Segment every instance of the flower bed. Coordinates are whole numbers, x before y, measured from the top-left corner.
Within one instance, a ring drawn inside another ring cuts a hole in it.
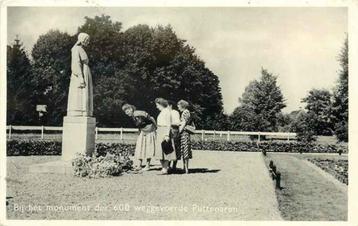
[[[192,143],[192,148],[196,150],[234,151],[248,151],[252,152],[255,151],[262,152],[260,151],[271,152],[286,152],[309,153],[340,153],[338,152],[346,153],[348,152],[347,148],[336,145],[310,144],[299,142],[286,143],[282,142],[261,142],[259,145],[255,142],[237,142],[215,141],[196,141]],[[28,140],[12,140],[7,142],[7,156],[16,156],[39,155],[61,155],[61,141],[50,141]],[[108,151],[110,154],[123,153],[127,153],[124,155],[133,155],[135,144],[111,143],[96,143],[96,150],[99,155],[105,156]]]
[[[348,185],[348,160],[340,159],[336,160],[330,159],[318,159],[315,158],[311,159],[307,159],[325,171],[332,175],[340,181]]]
[[[75,159],[72,160],[72,164],[74,171],[74,175],[80,177],[85,177],[94,178],[115,176],[119,176],[123,172],[130,170],[132,168],[133,162],[129,158],[125,151],[118,154],[113,154],[107,153],[105,156],[101,155],[95,155],[91,157],[86,156],[83,154],[78,154]]]

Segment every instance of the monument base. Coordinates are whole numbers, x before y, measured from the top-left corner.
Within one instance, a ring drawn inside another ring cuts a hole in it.
[[[64,117],[63,126],[62,149],[62,160],[69,161],[76,157],[76,153],[82,153],[88,155],[92,155],[95,149],[95,133],[96,121],[94,117],[81,117],[67,116]]]
[[[51,161],[53,162],[49,162],[31,165],[29,168],[29,172],[32,173],[50,173],[54,174],[73,175],[74,173],[74,171],[72,167],[71,161]]]

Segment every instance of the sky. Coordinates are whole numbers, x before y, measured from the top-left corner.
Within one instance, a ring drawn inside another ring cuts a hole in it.
[[[205,8],[193,7],[189,8],[181,7],[171,8],[107,7],[8,7],[8,44],[12,44],[17,34],[29,54],[38,37],[51,29],[58,29],[72,35],[76,33],[78,27],[84,23],[84,16],[93,17],[97,15],[105,14],[111,16],[112,20],[121,22],[124,30],[138,24],[147,24],[151,26],[170,24],[178,37],[185,40],[196,49],[196,54],[205,62],[207,67],[219,77],[225,112],[230,114],[239,105],[238,98],[242,96],[245,88],[252,80],[259,79],[262,67],[277,76],[277,80],[285,99],[287,107],[282,110],[287,113],[305,106],[301,101],[311,89],[316,88],[332,89],[336,83],[340,67],[337,59],[347,33],[347,9],[334,7],[253,7]]]

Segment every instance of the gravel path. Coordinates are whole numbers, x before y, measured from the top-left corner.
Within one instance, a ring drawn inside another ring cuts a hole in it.
[[[39,162],[38,157],[8,157],[8,175],[7,196],[14,197],[9,199],[8,214],[9,219],[127,219],[145,220],[150,219],[175,220],[281,220],[273,185],[263,160],[261,153],[254,153],[205,151],[195,151],[190,166],[192,170],[190,174],[159,175],[159,166],[155,165],[151,171],[135,174],[127,174],[119,177],[100,179],[85,179],[62,175],[42,174],[31,174],[26,172],[26,163],[30,158]],[[72,206],[84,207],[80,210],[66,209]],[[14,209],[15,205],[24,206],[24,211]],[[29,204],[33,207],[38,206],[42,210],[36,210],[27,208]],[[57,160],[58,156],[51,159]],[[89,205],[89,209],[83,208]]]

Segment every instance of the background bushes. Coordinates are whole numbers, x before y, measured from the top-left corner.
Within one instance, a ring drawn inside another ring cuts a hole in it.
[[[302,153],[337,153],[340,151],[343,153],[348,153],[347,147],[336,145],[328,145],[297,142],[292,142],[288,143],[284,142],[261,142],[259,145],[255,142],[239,142],[205,141],[194,141],[192,144],[192,148],[196,150],[234,151],[251,151],[282,152],[288,152],[293,153],[297,152]],[[7,156],[17,156],[40,155],[61,155],[61,141],[46,141],[24,140],[12,140],[7,142]],[[119,154],[127,156],[134,155],[135,144],[111,143],[96,143],[96,150],[98,156],[105,156],[107,153],[112,154]]]

